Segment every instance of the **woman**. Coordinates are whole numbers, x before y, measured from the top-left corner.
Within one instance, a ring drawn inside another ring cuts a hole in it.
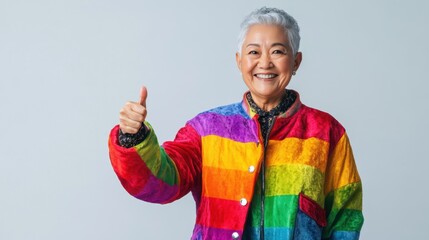
[[[261,8],[251,13],[242,23],[236,62],[249,91],[245,93],[242,102],[220,107],[201,113],[187,123],[177,134],[175,140],[159,146],[155,133],[149,123],[145,122],[147,89],[142,88],[139,102],[129,102],[120,110],[120,124],[111,131],[109,142],[111,163],[123,186],[132,195],[142,200],[162,204],[172,202],[192,191],[197,207],[197,217],[192,239],[358,239],[363,220],[361,209],[362,203],[362,187],[345,129],[330,115],[302,104],[298,93],[285,88],[298,69],[303,55],[298,51],[300,38],[298,25],[294,19],[282,10],[270,8]]]

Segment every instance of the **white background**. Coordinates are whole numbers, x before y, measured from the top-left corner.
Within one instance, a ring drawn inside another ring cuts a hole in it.
[[[127,100],[137,100],[140,86],[144,83],[148,88],[148,119],[155,128],[161,142],[173,138],[179,127],[196,114],[209,108],[240,101],[245,88],[235,64],[236,39],[241,21],[249,12],[264,5],[282,8],[296,18],[301,28],[303,63],[289,87],[298,90],[304,103],[331,113],[347,128],[364,186],[364,209],[365,221],[361,239],[426,239],[429,208],[427,203],[428,147],[428,70],[429,40],[428,29],[429,15],[426,1],[367,0],[299,1],[188,1],[38,0],[0,0],[0,237],[5,240],[26,239],[190,239],[196,208],[190,195],[172,204],[163,206],[145,203],[133,198],[124,191],[111,168],[108,156],[107,139],[109,131],[118,121],[118,111]]]

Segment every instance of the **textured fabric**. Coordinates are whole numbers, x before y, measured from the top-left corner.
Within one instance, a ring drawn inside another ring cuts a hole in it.
[[[191,191],[196,203],[197,217],[192,239],[232,239],[232,233],[238,233],[240,239],[259,239],[261,212],[260,206],[261,194],[258,186],[262,155],[266,154],[265,173],[264,235],[265,239],[358,239],[363,222],[362,209],[362,188],[350,145],[344,128],[330,115],[302,104],[296,92],[296,100],[290,108],[275,119],[269,138],[268,147],[264,149],[258,121],[259,115],[251,108],[245,97],[242,102],[203,112],[192,119],[179,131],[174,141],[166,142],[161,146],[157,142],[155,132],[147,122],[148,134],[143,142],[132,148],[121,147],[118,143],[118,126],[112,129],[109,141],[110,157],[113,168],[125,189],[132,195],[142,200],[161,204],[175,201]]]
[[[272,125],[274,121],[274,118],[282,113],[286,112],[289,107],[294,103],[296,99],[296,95],[293,91],[289,90],[285,90],[285,93],[281,100],[279,104],[268,112],[260,108],[254,101],[249,91],[245,96],[247,101],[248,101],[249,105],[259,116],[258,121],[259,121],[262,135],[265,141],[265,139],[267,135],[268,130]]]
[[[119,137],[118,135],[119,144],[124,147],[128,148],[133,147],[140,143],[144,140],[146,136],[148,131],[144,124],[142,126],[136,134],[124,133],[120,130],[119,131]]]

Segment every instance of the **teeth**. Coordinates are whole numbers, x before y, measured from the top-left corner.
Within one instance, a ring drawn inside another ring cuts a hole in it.
[[[276,77],[276,74],[256,74],[256,77],[266,79],[272,78]]]

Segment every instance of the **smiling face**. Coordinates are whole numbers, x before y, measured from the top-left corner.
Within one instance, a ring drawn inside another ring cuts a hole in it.
[[[284,90],[290,81],[292,76],[293,71],[297,70],[302,59],[302,55],[299,51],[294,57],[287,36],[282,27],[277,25],[257,24],[250,27],[246,35],[242,46],[241,53],[236,53],[236,60],[244,81],[251,93],[253,98],[257,105],[265,110],[269,110],[277,105],[280,101],[284,93]]]

